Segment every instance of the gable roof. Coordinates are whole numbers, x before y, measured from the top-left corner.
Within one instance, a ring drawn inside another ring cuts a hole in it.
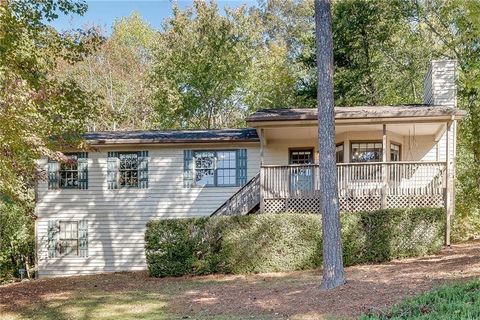
[[[200,143],[229,142],[233,141],[240,142],[258,142],[259,140],[256,129],[248,128],[243,129],[202,130],[183,130],[161,131],[156,130],[144,131],[114,131],[92,132],[83,135],[89,144],[95,145],[118,144],[129,144],[172,143]]]
[[[455,107],[443,106],[421,105],[400,105],[398,106],[369,106],[347,107],[335,107],[335,119],[357,119],[380,118],[394,118],[417,117],[455,116],[462,118],[468,113]],[[317,120],[318,112],[317,108],[305,108],[301,109],[265,109],[259,110],[248,117],[246,122],[280,121],[293,120]]]

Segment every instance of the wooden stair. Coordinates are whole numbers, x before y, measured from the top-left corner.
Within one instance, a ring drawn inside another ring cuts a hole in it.
[[[260,206],[260,173],[256,175],[234,194],[214,212],[209,216],[224,216],[241,215],[245,215],[257,212]]]

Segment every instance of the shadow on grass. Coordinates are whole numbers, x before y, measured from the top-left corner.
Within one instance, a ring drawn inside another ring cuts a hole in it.
[[[0,287],[0,319],[6,315],[14,319],[181,319],[185,317],[192,319],[338,319],[353,317],[371,310],[386,308],[404,298],[448,282],[468,279],[480,275],[480,242],[445,250],[440,255],[392,262],[379,265],[366,265],[347,268],[347,285],[329,292],[319,290],[321,275],[320,270],[312,271],[240,276],[230,275],[216,275],[197,277],[165,278],[150,278],[144,273],[120,273],[58,279],[49,279]]]
[[[11,307],[4,308],[5,311],[14,318],[25,319],[55,319],[57,320],[70,319],[172,319],[165,311],[166,302],[161,294],[141,292],[113,292],[109,293],[105,292],[94,292],[90,294],[74,294],[67,297],[62,295],[54,296],[46,296],[30,303],[14,307],[15,302],[11,303]]]

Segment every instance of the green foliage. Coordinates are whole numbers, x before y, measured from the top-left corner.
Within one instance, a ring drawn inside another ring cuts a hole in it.
[[[424,320],[453,319],[463,320],[480,318],[480,281],[476,280],[465,283],[451,285],[447,285],[415,297],[406,299],[404,302],[392,308],[391,311],[377,312],[359,317],[363,320],[386,319],[420,319]]]
[[[10,281],[19,276],[18,271],[21,268],[29,269],[30,273],[34,265],[34,251],[35,247],[34,236],[34,221],[29,215],[29,210],[5,200],[5,202],[0,204],[0,283]]]
[[[59,61],[71,63],[81,60],[99,40],[95,32],[91,30],[60,34],[44,23],[56,18],[59,13],[84,13],[87,7],[83,1],[56,1],[50,0],[37,2],[23,1],[0,1],[0,120],[0,195],[6,195],[24,204],[33,198],[33,193],[30,188],[35,177],[35,161],[43,156],[60,157],[55,151],[69,147],[81,147],[80,133],[84,131],[89,119],[95,116],[95,100],[93,96],[80,89],[74,81],[57,79],[52,72]],[[62,137],[57,139],[51,136]]]
[[[156,88],[156,102],[157,112],[163,115],[162,126],[172,128],[184,127],[197,128],[211,128],[225,126],[229,119],[240,119],[242,115],[237,102],[240,87],[250,65],[251,51],[256,35],[252,35],[253,21],[248,19],[243,8],[236,12],[227,11],[225,16],[221,15],[216,4],[202,1],[195,1],[194,6],[183,11],[175,6],[173,16],[165,25],[165,32],[161,34],[158,48],[155,52],[155,64],[153,76],[153,81]]]
[[[282,42],[266,43],[263,38],[263,26],[260,18],[255,11],[248,11],[244,6],[234,10],[226,9],[222,15],[214,1],[210,2],[197,0],[193,2],[193,6],[185,9],[174,8],[173,17],[166,21],[163,32],[161,32],[154,56],[154,65],[151,82],[155,89],[155,104],[157,112],[161,117],[159,123],[161,127],[172,128],[215,128],[239,126],[244,125],[244,118],[248,111],[264,107],[286,107],[293,103],[295,95],[293,70],[287,60],[288,52]]]
[[[413,103],[422,103],[422,83],[429,61],[433,59],[456,59],[458,63],[458,107],[468,111],[469,116],[459,123],[457,162],[457,213],[455,219],[457,239],[464,239],[480,235],[480,225],[476,222],[480,211],[480,128],[480,48],[477,41],[480,36],[480,1],[438,0],[426,1],[378,1],[342,0],[333,2],[334,63],[335,71],[334,78],[335,104],[339,106],[362,105],[383,105]],[[304,105],[314,105],[316,97],[316,75],[315,44],[313,32],[313,1],[300,1],[266,0],[260,2],[260,11],[269,39],[281,40],[288,44],[289,63],[296,71],[296,89]]]
[[[103,44],[82,61],[72,65],[63,63],[58,66],[56,73],[61,79],[73,79],[83,90],[94,92],[98,97],[98,110],[99,116],[89,122],[89,128],[93,130],[128,130],[153,129],[157,117],[153,108],[153,98],[152,91],[148,84],[150,71],[152,67],[152,52],[158,33],[136,12],[129,16],[115,21],[112,34]]]
[[[375,1],[346,0],[334,2],[332,11],[334,50],[334,82],[335,105],[340,106],[367,105],[381,105],[415,103],[421,102],[424,71],[431,56],[424,43],[413,28],[410,18],[411,7],[404,1]],[[311,32],[302,35],[299,39],[296,60],[302,64],[305,69],[306,76],[300,79],[299,94],[314,104],[316,97],[316,72],[315,39]],[[295,17],[301,25],[305,18]]]
[[[231,273],[273,272],[312,269],[322,265],[322,253],[321,218],[316,214],[263,214],[259,215],[150,221],[145,235],[147,263],[151,276],[177,276],[186,274]],[[444,209],[393,209],[367,213],[343,213],[341,217],[342,223],[342,236],[345,265],[387,261],[396,258],[423,255],[436,252],[443,243]]]

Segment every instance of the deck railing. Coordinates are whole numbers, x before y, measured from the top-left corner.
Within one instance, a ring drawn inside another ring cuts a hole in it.
[[[445,183],[446,162],[377,162],[375,163],[359,163],[337,164],[338,191],[341,209],[350,211],[371,210],[383,208],[431,206],[443,206],[443,199]],[[303,165],[273,166],[269,165],[261,167],[261,194],[263,210],[267,212],[292,211],[317,211],[319,203],[320,171],[318,165]]]
[[[257,210],[260,203],[260,174],[258,173],[224,203],[213,213],[210,215],[212,216],[244,215],[252,212],[252,210]]]

